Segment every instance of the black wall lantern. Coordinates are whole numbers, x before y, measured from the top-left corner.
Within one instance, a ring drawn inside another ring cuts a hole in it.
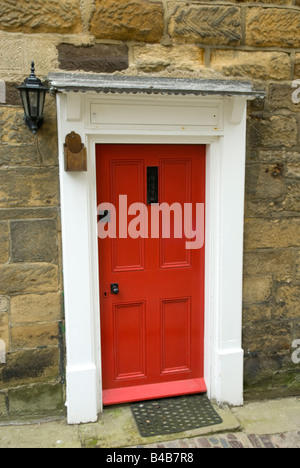
[[[49,89],[36,77],[35,73],[35,69],[34,62],[32,62],[31,67],[31,75],[25,79],[23,84],[17,87],[20,92],[24,110],[25,114],[24,119],[27,125],[31,130],[34,135],[41,127],[43,123],[43,114],[44,110],[45,96]]]

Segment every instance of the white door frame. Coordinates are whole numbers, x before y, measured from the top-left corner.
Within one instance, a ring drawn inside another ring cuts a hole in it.
[[[208,390],[208,397],[220,403],[243,405],[243,353],[241,341],[242,331],[242,287],[245,164],[246,97],[200,96],[125,95],[63,92],[57,94],[62,229],[67,365],[66,369],[68,422],[72,424],[96,421],[102,407],[100,325],[100,311],[99,298],[95,148],[97,143],[164,144],[203,144],[207,145],[206,168],[206,244],[205,293],[205,380]],[[65,136],[72,131],[79,133],[87,148],[88,158],[88,171],[81,173],[67,173],[64,169],[64,146]]]

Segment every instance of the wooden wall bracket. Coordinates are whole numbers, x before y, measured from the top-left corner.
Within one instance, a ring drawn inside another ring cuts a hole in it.
[[[64,148],[65,162],[65,171],[70,172],[78,172],[87,171],[87,152],[86,148],[82,142],[80,136],[73,131],[66,136]]]

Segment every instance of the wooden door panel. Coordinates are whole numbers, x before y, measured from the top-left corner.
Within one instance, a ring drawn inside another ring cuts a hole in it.
[[[146,318],[145,311],[146,309],[145,302],[124,303],[114,304],[113,309],[113,320],[114,338],[113,338],[115,357],[115,381],[126,380],[130,380],[142,377],[146,377],[146,351],[145,347],[146,341]]]
[[[167,374],[191,371],[191,297],[185,298],[176,298],[164,300],[161,301],[161,351],[162,365],[161,374]]]
[[[183,216],[185,203],[191,203],[191,193],[192,187],[191,172],[192,162],[190,158],[184,160],[178,159],[173,159],[161,160],[160,164],[161,174],[161,199],[163,203],[169,203],[167,204],[175,210],[171,210],[170,223],[165,223],[169,226],[170,234],[169,238],[164,238],[164,226],[162,226],[160,241],[160,250],[161,268],[177,268],[190,266],[191,258],[191,252],[185,248],[186,239],[184,233],[184,218]],[[181,238],[176,238],[178,237],[181,233]]]
[[[98,203],[112,203],[116,209],[117,235],[115,239],[99,239],[100,291],[103,394],[104,404],[109,404],[205,391],[206,387],[203,376],[204,360],[204,246],[196,250],[186,250],[184,215],[185,203],[205,203],[205,147],[196,145],[187,146],[163,145],[97,145],[97,191]],[[147,221],[148,236],[131,239],[128,235],[128,228],[136,215],[127,212],[126,225],[119,223],[119,216],[134,203],[144,203]],[[152,210],[159,209],[164,202],[170,207],[170,236],[164,236],[161,212],[159,216],[160,226],[157,236],[152,235]],[[176,215],[172,211],[172,204],[176,204],[182,215],[175,224]],[[110,290],[112,282],[119,285],[119,295],[113,295]],[[194,209],[188,222],[195,229],[196,218]],[[178,227],[182,229],[182,236],[178,237]],[[120,195],[128,197],[120,202]],[[152,205],[151,201],[160,204]]]
[[[123,208],[119,206],[119,195],[127,195],[127,204],[129,205],[139,200],[143,201],[144,197],[144,168],[142,160],[135,160],[125,159],[123,160],[110,160],[110,177],[109,175],[111,195],[110,196],[111,203],[115,206],[117,219],[119,221],[120,210]],[[118,228],[116,240],[112,238],[112,272],[124,272],[144,269],[144,239],[140,238],[134,239],[127,237],[127,232],[119,232]],[[123,240],[122,236],[126,236]],[[117,223],[118,227],[121,225]],[[134,179],[134,185],[132,182]]]

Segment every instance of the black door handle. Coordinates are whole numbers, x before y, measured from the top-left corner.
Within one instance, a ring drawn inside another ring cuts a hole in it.
[[[98,222],[103,222],[102,220],[107,217],[108,217],[109,213],[109,211],[107,210],[105,210],[99,213],[98,214]]]
[[[117,283],[113,283],[112,285],[111,283],[111,293],[114,295],[118,295],[119,293],[119,285]]]

